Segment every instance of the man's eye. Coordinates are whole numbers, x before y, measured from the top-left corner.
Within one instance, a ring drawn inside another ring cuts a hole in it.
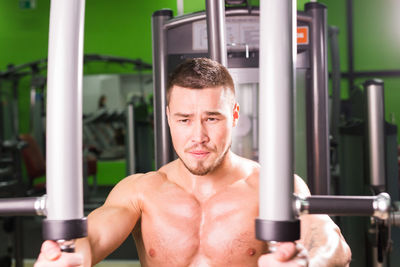
[[[187,123],[190,121],[187,119],[182,119],[178,121],[181,123]]]
[[[211,117],[207,119],[207,121],[211,122],[215,122],[219,119],[212,117]]]

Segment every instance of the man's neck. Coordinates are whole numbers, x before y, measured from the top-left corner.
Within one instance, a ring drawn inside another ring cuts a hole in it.
[[[235,167],[234,161],[235,155],[229,150],[220,165],[215,169],[209,173],[201,176],[193,174],[188,170],[179,158],[177,162],[179,176],[175,178],[177,183],[181,186],[187,191],[192,194],[200,201],[208,199],[223,188],[232,183],[236,181],[238,177],[236,177],[233,175]]]

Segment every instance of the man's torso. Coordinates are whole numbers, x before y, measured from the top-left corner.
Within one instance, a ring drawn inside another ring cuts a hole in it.
[[[199,200],[192,194],[173,182],[164,173],[156,173],[145,179],[154,179],[147,184],[152,188],[145,189],[143,195],[143,205],[141,218],[133,232],[142,266],[247,266],[256,266],[258,257],[267,250],[266,244],[255,239],[254,220],[258,213],[258,192],[257,187],[258,171],[246,172],[237,175],[246,175],[204,200]]]

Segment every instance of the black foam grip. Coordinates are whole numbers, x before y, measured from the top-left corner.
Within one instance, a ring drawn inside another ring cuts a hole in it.
[[[363,197],[341,196],[312,196],[308,198],[309,204],[308,210],[309,214],[318,214],[341,215],[347,215],[360,216],[373,215],[374,211],[373,205],[374,197]]]
[[[80,219],[68,220],[43,220],[43,236],[44,240],[70,240],[87,236],[87,221],[85,217]]]
[[[264,220],[257,218],[256,221],[256,238],[260,240],[266,241],[270,241],[287,242],[294,241],[300,239],[300,220],[288,221],[274,221]]]

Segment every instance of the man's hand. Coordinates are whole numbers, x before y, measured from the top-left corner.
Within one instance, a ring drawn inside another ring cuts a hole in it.
[[[258,261],[258,266],[261,267],[304,267],[308,266],[307,252],[304,247],[299,244],[294,243],[290,242],[286,242],[284,243],[277,243],[275,246],[276,250],[272,253],[266,254],[261,256]]]
[[[57,266],[74,267],[83,266],[83,256],[78,253],[65,253],[61,251],[57,243],[53,241],[45,241],[42,245],[40,254],[37,261],[35,262],[34,267],[46,267]]]

